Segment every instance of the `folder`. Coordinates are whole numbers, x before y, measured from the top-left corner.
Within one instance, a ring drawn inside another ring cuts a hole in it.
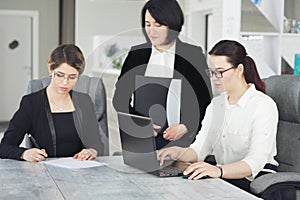
[[[136,75],[135,82],[134,105],[134,109],[138,114],[152,118],[153,123],[162,127],[169,125],[175,124],[180,122],[180,114],[181,92],[181,80],[177,79],[158,77],[150,77],[146,76]]]

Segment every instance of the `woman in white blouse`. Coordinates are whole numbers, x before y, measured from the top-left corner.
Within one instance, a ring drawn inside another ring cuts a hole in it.
[[[207,109],[205,116],[202,122],[202,127],[198,134],[194,143],[187,148],[177,147],[172,147],[163,149],[158,152],[162,164],[164,158],[168,156],[171,158],[193,163],[185,170],[184,174],[188,174],[190,179],[199,179],[206,176],[215,178],[219,177],[249,192],[249,187],[251,180],[261,175],[266,171],[276,171],[278,164],[274,159],[276,153],[276,135],[278,119],[278,111],[275,102],[265,94],[265,87],[264,83],[260,78],[255,64],[252,58],[248,56],[244,47],[236,41],[222,40],[215,45],[209,53],[210,58],[208,74],[211,78],[214,85],[218,91],[222,92],[220,96],[214,97]],[[204,161],[207,155],[214,155],[216,160],[217,165],[213,165]]]

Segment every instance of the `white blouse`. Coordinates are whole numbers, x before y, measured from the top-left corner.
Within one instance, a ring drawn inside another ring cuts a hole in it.
[[[158,77],[173,78],[174,71],[175,53],[176,42],[174,42],[174,43],[169,49],[164,51],[165,52],[159,52],[152,44],[152,50],[150,58],[146,69],[145,76]]]
[[[276,146],[276,137],[278,118],[278,112],[276,104],[270,97],[255,89],[254,84],[250,84],[250,86],[240,99],[236,105],[229,105],[226,91],[219,96],[213,98],[211,103],[207,108],[205,116],[202,122],[202,127],[198,134],[194,143],[189,146],[197,153],[199,161],[203,161],[207,155],[215,155],[218,164],[227,164],[239,161],[244,161],[249,165],[252,171],[252,176],[247,178],[251,181],[260,172],[267,163],[278,165],[274,158],[277,153]]]

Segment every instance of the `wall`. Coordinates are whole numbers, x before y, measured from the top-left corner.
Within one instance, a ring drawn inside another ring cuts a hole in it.
[[[300,11],[299,13],[300,0],[285,0],[285,4],[284,13],[285,17],[292,19],[296,19],[300,20]]]
[[[47,67],[47,60],[49,55],[54,48],[58,46],[59,40],[59,0],[0,0],[0,9],[19,10],[34,10],[39,11],[39,75],[44,76],[48,74]]]
[[[114,1],[108,0],[95,0],[91,1],[81,0],[76,0],[75,13],[75,42],[83,51],[83,52],[87,58],[93,48],[93,36],[98,35],[117,35],[131,30],[140,28],[140,13],[145,1],[115,0]],[[139,30],[138,32],[140,35],[141,33]],[[137,32],[136,30],[134,34]]]
[[[93,65],[89,63],[93,61],[93,57],[98,55],[98,48],[93,51],[94,47],[94,36],[104,36],[102,39],[98,37],[101,42],[105,36],[117,36],[121,35],[132,36],[138,36],[142,37],[142,33],[140,29],[140,13],[145,1],[121,0],[95,0],[91,1],[83,0],[76,0],[75,9],[75,43],[82,49],[86,59],[86,66],[85,73],[95,76],[101,76],[105,85],[107,96],[107,112],[110,143],[110,154],[121,151],[119,133],[116,113],[112,105],[112,97],[114,93],[114,86],[118,76],[118,74],[110,73],[101,73],[99,74],[93,70]]]
[[[186,32],[189,38],[191,38],[196,41],[197,44],[203,47],[205,42],[204,39],[205,29],[204,31],[205,26],[204,17],[207,14],[211,14],[209,18],[207,49],[210,50],[213,45],[222,37],[222,27],[223,3],[218,0],[200,0],[202,1],[194,0],[185,1],[185,13],[187,20],[186,27],[187,31]]]
[[[299,10],[300,4],[300,0],[295,0],[295,5],[293,9],[294,9],[294,15],[296,19],[300,20],[300,14]]]

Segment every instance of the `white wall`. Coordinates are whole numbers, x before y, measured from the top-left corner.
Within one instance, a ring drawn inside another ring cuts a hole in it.
[[[128,0],[95,0],[91,1],[83,0],[76,0],[76,6],[75,35],[75,42],[83,51],[86,57],[88,57],[93,49],[93,35],[116,35],[134,29],[140,29],[140,13],[142,8],[146,1]],[[223,33],[223,23],[222,19],[223,5],[223,1],[217,0],[178,0],[185,14],[185,23],[181,35],[183,40],[187,39],[187,41],[204,47],[204,15],[211,12],[208,43],[208,50],[218,41],[219,41]],[[130,34],[135,34],[138,32],[132,33]]]
[[[95,0],[91,1],[83,0],[76,0],[76,9],[75,13],[76,17],[75,22],[75,42],[83,51],[86,57],[88,56],[93,49],[93,36],[98,35],[117,35],[121,33],[129,31],[133,29],[137,29],[141,27],[140,22],[140,13],[142,8],[145,3],[144,1],[106,0]],[[143,34],[140,31],[139,34]]]
[[[19,10],[35,10],[39,12],[39,72],[40,76],[44,76],[48,74],[47,67],[47,60],[49,55],[54,48],[58,46],[59,40],[59,0],[0,0],[0,9]]]
[[[198,45],[203,46],[204,44],[204,16],[207,14],[211,14],[209,23],[208,32],[208,50],[210,50],[215,43],[221,39],[222,35],[222,26],[223,2],[219,0],[200,0],[202,1],[194,0],[185,0],[185,13],[187,20],[186,26],[187,32],[188,37],[194,39]]]

